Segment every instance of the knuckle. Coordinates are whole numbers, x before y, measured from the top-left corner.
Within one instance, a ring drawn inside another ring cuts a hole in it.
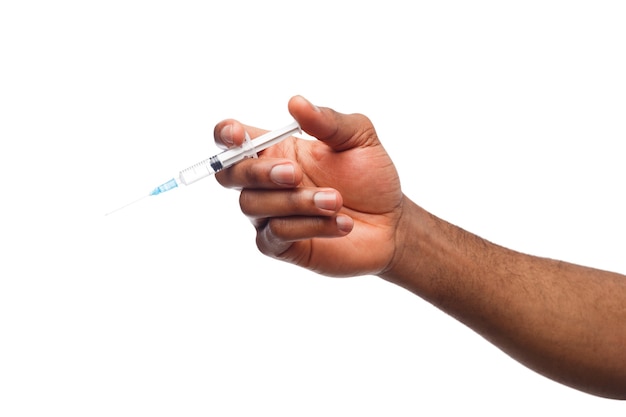
[[[373,124],[370,119],[366,116],[362,114],[358,114],[353,115],[359,120],[358,126],[359,126],[355,134],[359,142],[368,145],[370,145],[377,141],[377,133]]]
[[[290,224],[289,220],[284,218],[270,218],[265,226],[267,239],[271,243],[275,243],[282,240],[287,235],[286,231],[290,228]]]
[[[258,165],[254,163],[249,163],[245,165],[244,176],[247,183],[250,184],[259,185],[263,183],[265,177],[262,172],[258,169]]]
[[[251,215],[253,213],[253,209],[255,205],[254,202],[255,201],[254,196],[254,192],[245,189],[240,192],[239,197],[239,205],[242,212],[247,215]]]
[[[222,171],[215,174],[216,181],[222,186],[226,188],[229,188],[230,184],[228,172],[226,171]]]
[[[303,199],[302,190],[294,192],[289,192],[285,193],[286,197],[285,199],[284,206],[290,211],[296,211],[302,205]]]
[[[275,218],[267,221],[264,227],[257,229],[256,245],[259,251],[263,254],[270,257],[279,258],[280,256],[291,244],[290,242],[280,237],[280,234],[276,234],[276,225],[282,221]]]

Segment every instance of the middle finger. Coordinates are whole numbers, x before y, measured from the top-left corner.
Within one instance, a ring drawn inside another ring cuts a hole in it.
[[[239,201],[242,212],[253,219],[275,217],[300,216],[331,216],[337,213],[341,208],[343,203],[341,194],[334,189],[326,188],[299,187],[295,189],[285,190],[269,190],[245,189],[241,192]]]
[[[302,181],[302,172],[298,165],[289,160],[269,158],[261,158],[255,159],[251,158],[216,174],[217,181],[224,187],[237,189],[250,188],[264,189],[294,187]]]

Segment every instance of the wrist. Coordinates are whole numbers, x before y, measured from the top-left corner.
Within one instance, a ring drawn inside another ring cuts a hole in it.
[[[476,257],[472,250],[473,246],[482,246],[485,242],[481,239],[454,226],[434,216],[404,196],[401,214],[397,225],[394,254],[388,268],[378,276],[402,287],[437,305],[445,304],[447,298],[459,291],[455,288],[461,284],[458,279],[477,268]]]
[[[381,278],[409,289],[411,281],[417,280],[421,269],[420,253],[423,251],[420,246],[423,242],[422,236],[425,234],[422,228],[429,213],[424,210],[407,197],[403,196],[399,218],[396,226],[393,243],[394,247],[393,254],[391,260],[387,266],[379,275]]]

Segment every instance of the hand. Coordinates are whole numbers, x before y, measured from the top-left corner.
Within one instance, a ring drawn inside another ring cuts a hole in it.
[[[257,245],[263,253],[327,275],[337,276],[378,275],[411,291],[466,324],[522,363],[542,374],[583,391],[612,398],[626,399],[626,373],[624,320],[626,315],[626,281],[623,275],[522,254],[488,242],[430,214],[403,195],[396,170],[382,146],[370,121],[360,114],[344,115],[327,108],[316,108],[300,96],[289,101],[289,111],[304,130],[319,140],[288,139],[264,151],[260,158],[246,160],[217,174],[217,180],[226,187],[241,189],[240,204],[242,211],[251,218],[257,230]],[[215,136],[219,145],[240,146],[247,130],[253,138],[263,132],[258,129],[244,126],[232,119],[216,125]]]
[[[299,95],[289,101],[288,108],[303,130],[319,140],[290,138],[262,152],[258,159],[249,159],[217,174],[217,179],[224,187],[241,189],[240,202],[241,209],[252,221],[257,231],[257,246],[262,253],[329,276],[350,276],[382,273],[391,262],[395,252],[396,232],[402,208],[403,197],[397,172],[390,158],[381,144],[369,119],[359,114],[344,115],[327,108],[317,108]],[[253,138],[265,132],[230,119],[218,123],[215,128],[215,139],[217,144],[224,147],[240,146],[247,131]]]

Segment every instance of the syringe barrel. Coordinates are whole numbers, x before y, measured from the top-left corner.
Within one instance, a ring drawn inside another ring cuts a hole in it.
[[[208,176],[212,175],[224,168],[223,165],[219,158],[219,154],[195,164],[179,172],[179,179],[183,184],[188,185]]]
[[[294,122],[289,125],[277,130],[262,135],[252,140],[247,138],[243,145],[236,148],[229,149],[202,161],[179,172],[179,178],[182,184],[188,185],[205,177],[212,175],[241,161],[246,158],[255,157],[257,153],[281,141],[295,133],[300,132],[300,128],[297,122]]]
[[[188,185],[208,176],[215,174],[223,169],[233,165],[248,157],[256,155],[254,149],[249,146],[246,146],[227,150],[193,165],[179,172],[179,179],[183,184]]]

